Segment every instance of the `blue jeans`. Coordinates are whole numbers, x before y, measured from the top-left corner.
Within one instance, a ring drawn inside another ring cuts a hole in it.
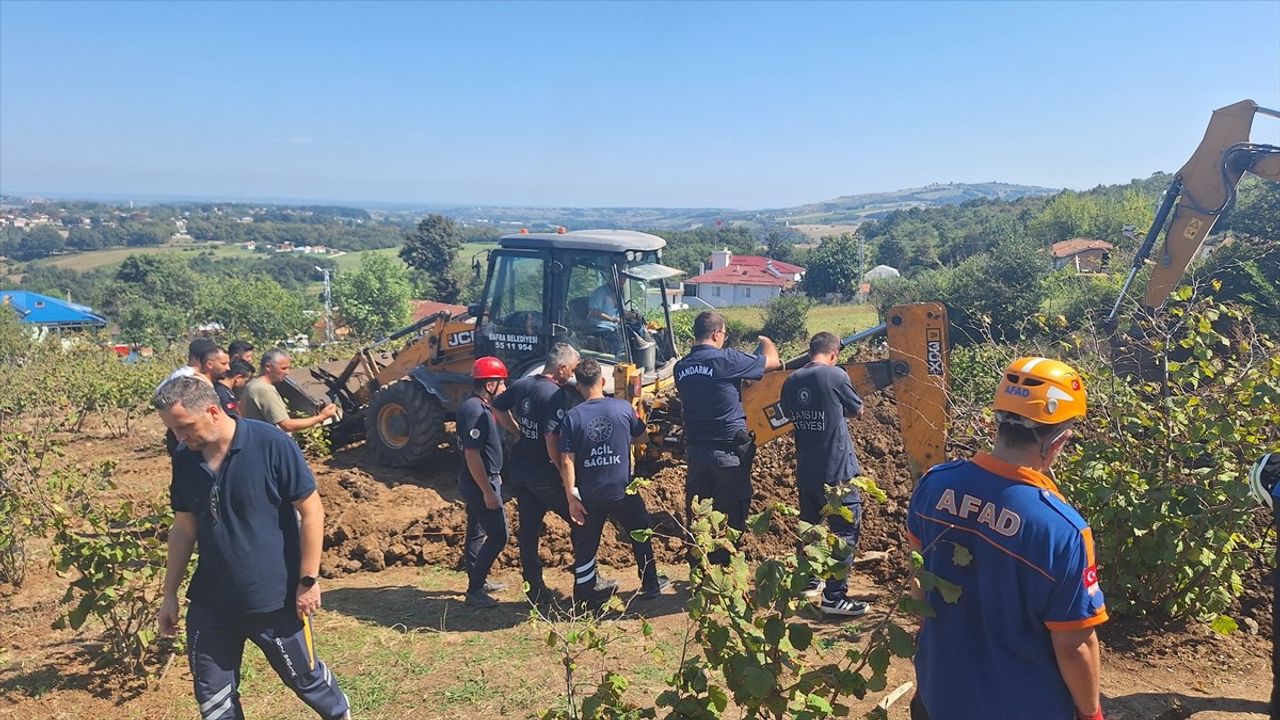
[[[840,559],[850,572],[860,537],[863,505],[861,494],[856,491],[841,498],[841,503],[851,511],[853,518],[851,522],[838,515],[827,515],[826,522],[830,532],[845,541],[848,546],[848,555]],[[828,486],[817,488],[799,487],[799,498],[800,520],[816,524],[822,520],[822,510],[828,503],[827,496]],[[844,598],[847,592],[847,572],[845,578],[827,578],[823,596],[830,599]]]
[[[501,504],[502,499],[502,483],[498,476],[489,477],[489,482],[500,501],[499,508],[491,510],[486,507],[483,493],[469,475],[459,477],[459,489],[465,503],[467,520],[464,544],[464,564],[468,577],[468,593],[483,590],[490,569],[510,538],[504,509]]]

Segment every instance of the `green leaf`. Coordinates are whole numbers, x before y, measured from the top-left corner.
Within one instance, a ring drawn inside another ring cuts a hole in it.
[[[764,640],[771,645],[776,645],[782,639],[786,632],[786,627],[783,621],[777,617],[771,617],[765,623],[763,629]]]
[[[1211,630],[1223,636],[1230,635],[1238,630],[1238,623],[1232,618],[1226,615],[1218,615],[1210,624]]]
[[[650,528],[644,528],[633,530],[629,533],[632,541],[636,543],[644,543],[650,541],[655,532]]]
[[[769,530],[774,512],[773,507],[769,507],[760,513],[750,516],[747,520],[747,524],[752,533],[758,536],[766,535]]]
[[[903,628],[895,624],[888,624],[888,636],[890,652],[897,657],[908,658],[914,656],[915,646],[915,641],[913,636]]]
[[[936,613],[928,603],[908,596],[905,596],[899,600],[898,607],[901,612],[913,614],[920,617],[927,618],[935,617]]]
[[[812,643],[813,635],[813,631],[807,624],[801,623],[793,623],[788,626],[788,638],[793,647],[800,651],[807,650]]]
[[[766,669],[746,664],[742,669],[741,676],[744,688],[749,694],[758,699],[766,698],[776,687],[776,679],[773,673]]]
[[[966,567],[973,561],[973,555],[967,548],[959,543],[952,542],[953,548],[952,562],[958,567]]]

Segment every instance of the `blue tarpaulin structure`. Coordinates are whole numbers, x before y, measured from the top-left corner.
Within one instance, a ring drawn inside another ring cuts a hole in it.
[[[0,290],[0,304],[15,311],[22,323],[47,328],[86,328],[105,327],[108,323],[106,319],[97,314],[90,308],[33,292],[16,290]]]

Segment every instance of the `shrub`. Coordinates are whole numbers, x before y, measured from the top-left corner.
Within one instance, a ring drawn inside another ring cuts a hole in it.
[[[128,502],[109,508],[93,500],[83,499],[74,512],[60,516],[54,540],[54,562],[58,572],[77,574],[62,599],[63,604],[75,603],[54,625],[79,630],[92,617],[104,626],[105,649],[98,661],[102,667],[112,667],[134,674],[141,674],[153,660],[159,649],[153,622],[161,600],[167,547],[162,536],[171,524],[172,514],[166,503],[152,501],[135,506]]]
[[[768,304],[762,333],[778,343],[784,343],[806,339],[808,334],[806,324],[807,314],[813,303],[809,298],[801,294],[789,294],[776,297]]]
[[[1280,352],[1266,337],[1253,335],[1247,318],[1241,310],[1194,297],[1190,287],[1176,292],[1167,313],[1163,347],[1181,359],[1168,361],[1168,381],[1162,385],[1116,376],[1107,370],[1090,377],[1090,413],[1082,425],[1079,449],[1059,471],[1064,487],[1092,525],[1109,606],[1118,612],[1208,619],[1226,611],[1242,590],[1241,572],[1252,562],[1246,550],[1260,543],[1244,479],[1251,462],[1280,441]]]

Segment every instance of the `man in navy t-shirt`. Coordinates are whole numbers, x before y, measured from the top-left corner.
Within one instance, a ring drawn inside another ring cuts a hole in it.
[[[467,604],[479,608],[495,607],[499,602],[488,593],[503,590],[504,585],[488,582],[488,573],[510,537],[503,504],[501,472],[504,460],[501,434],[491,406],[492,399],[503,390],[507,376],[506,366],[497,357],[481,357],[476,360],[472,368],[473,394],[463,401],[456,413],[456,431],[463,459],[459,472],[458,487],[466,506],[467,521],[464,543],[464,564],[468,575]]]
[[[962,588],[957,602],[946,602],[936,590],[913,593],[928,602],[934,614],[922,620],[915,663],[919,691],[911,707],[913,720],[1023,720],[1102,720],[1099,676],[1101,659],[1096,627],[1108,619],[1096,563],[1091,529],[1046,473],[1073,435],[1075,423],[1086,414],[1086,389],[1078,373],[1064,362],[1029,356],[1009,364],[995,393],[994,406],[998,426],[993,452],[932,467],[918,482],[909,505],[907,527],[912,548],[923,554],[925,570]]]
[[[775,344],[768,338],[760,335],[761,355],[749,355],[733,349],[724,349],[727,322],[721,314],[707,311],[696,316],[693,329],[696,344],[675,365],[676,386],[681,400],[688,464],[685,493],[687,523],[692,524],[691,505],[693,498],[712,499],[714,509],[725,514],[731,527],[744,531],[752,493],[750,466],[754,458],[754,441],[747,432],[746,417],[741,401],[741,381],[760,379],[766,371],[782,367]],[[718,552],[711,555],[712,562],[727,562],[727,553]]]
[[[790,375],[784,382],[781,393],[782,409],[793,423],[797,462],[797,482],[801,520],[810,523],[821,523],[829,489],[846,484],[860,472],[845,417],[859,417],[863,411],[862,401],[853,389],[848,372],[835,366],[840,349],[840,340],[830,332],[819,332],[812,337],[809,344],[810,363]],[[847,574],[851,569],[860,534],[863,500],[857,489],[852,489],[838,500],[851,514],[849,521],[837,514],[827,515],[828,529],[846,543],[843,559],[846,575],[827,579],[819,607],[826,615],[859,616],[867,612],[867,604],[847,597]],[[822,587],[821,580],[815,578],[809,587],[816,592]]]
[[[161,634],[176,634],[180,612],[177,594],[194,548],[199,547],[197,566],[188,590],[187,640],[196,698],[203,720],[243,719],[238,686],[244,642],[250,639],[260,648],[281,680],[321,717],[330,720],[348,717],[349,704],[329,668],[316,657],[309,617],[321,606],[319,575],[323,538],[324,511],[312,474],[296,444],[276,427],[258,421],[231,418],[222,408],[212,386],[203,378],[184,376],[167,381],[157,390],[153,403],[166,427],[177,436],[170,493],[174,519],[170,534],[162,603],[156,617]]]
[[[580,362],[575,372],[578,387],[585,401],[566,413],[559,427],[560,472],[572,522],[571,531],[574,550],[574,600],[586,603],[599,602],[607,593],[596,589],[596,557],[605,521],[611,519],[627,533],[653,527],[641,495],[625,492],[631,481],[631,443],[643,440],[646,428],[633,407],[625,401],[603,396],[604,379],[600,363],[589,358]],[[657,597],[670,581],[658,573],[651,541],[637,542],[632,542],[644,599]]]
[[[553,431],[563,417],[568,403],[576,404],[582,399],[574,387],[566,387],[580,359],[578,351],[567,343],[556,343],[548,353],[541,373],[516,380],[494,399],[492,405],[501,421],[507,413],[507,421],[502,424],[513,428],[517,439],[511,451],[512,461],[506,466],[507,490],[516,498],[519,526],[517,534],[523,578],[528,585],[528,596],[535,603],[552,597],[543,582],[543,567],[539,554],[539,539],[544,529],[546,512],[554,512],[570,523],[568,506],[555,460],[559,458],[558,437]]]

